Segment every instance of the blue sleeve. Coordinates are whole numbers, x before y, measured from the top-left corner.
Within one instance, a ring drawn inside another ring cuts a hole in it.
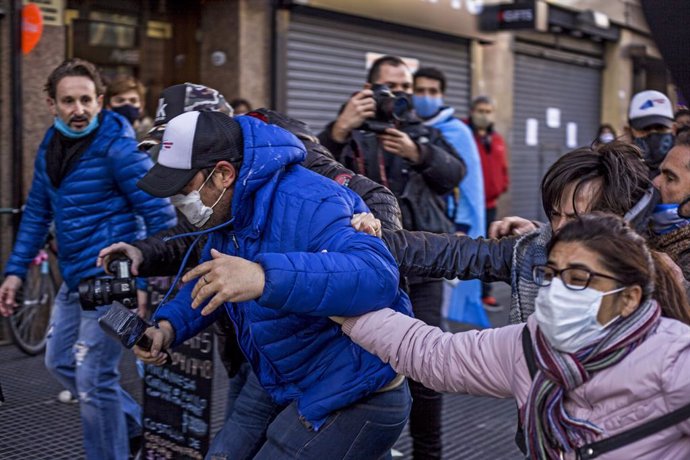
[[[310,242],[309,252],[267,253],[259,255],[256,261],[261,264],[265,272],[266,282],[263,294],[257,301],[260,305],[297,314],[356,316],[391,305],[397,295],[399,275],[396,263],[383,242],[379,239],[354,230],[349,224],[355,207],[343,197],[332,197],[319,204],[309,222],[303,223]]]
[[[44,154],[39,153],[36,159],[34,169],[34,175],[30,192],[23,213],[15,244],[11,255],[5,268],[5,275],[16,275],[23,279],[28,271],[28,267],[44,244],[53,218],[53,214],[46,184],[40,179],[45,176],[39,172],[45,170],[40,166],[44,160]]]
[[[481,161],[477,147],[471,132],[461,121],[457,120],[458,131],[452,139],[454,146],[467,165],[467,174],[459,184],[460,192],[459,202],[455,211],[454,222],[462,228],[468,228],[467,234],[473,238],[484,236],[485,228],[485,203],[483,179]]]
[[[201,315],[201,312],[210,299],[208,299],[201,305],[194,310],[191,306],[191,293],[198,279],[189,282],[182,287],[173,300],[165,304],[160,306],[153,316],[154,321],[166,320],[170,322],[175,332],[175,339],[172,346],[176,346],[193,337],[205,329],[213,323],[223,311],[224,305],[219,306],[213,313],[207,316]],[[201,259],[198,264],[200,264],[210,259],[210,240],[204,248]]]
[[[144,220],[146,227],[146,234],[149,236],[174,226],[177,222],[175,211],[169,199],[153,197],[136,186],[137,182],[146,174],[153,164],[148,154],[137,149],[136,141],[129,138],[122,138],[113,143],[108,153],[113,174],[120,190],[127,198],[136,214],[140,215]]]

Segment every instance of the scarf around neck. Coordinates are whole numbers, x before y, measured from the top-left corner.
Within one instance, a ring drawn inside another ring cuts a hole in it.
[[[577,388],[589,380],[594,373],[619,363],[645,339],[650,331],[657,325],[661,314],[661,309],[655,301],[651,300],[641,305],[630,316],[616,320],[610,327],[608,334],[598,341],[575,353],[565,353],[555,350],[549,343],[541,331],[537,329],[533,340],[537,369],[527,400],[521,411],[529,459],[558,458],[560,452],[571,452],[582,445],[591,441],[593,437],[603,434],[603,429],[589,421],[570,416],[563,405],[566,393]]]

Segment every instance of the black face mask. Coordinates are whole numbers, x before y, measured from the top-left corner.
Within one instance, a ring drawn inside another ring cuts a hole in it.
[[[120,106],[111,108],[112,111],[121,115],[127,119],[129,123],[133,125],[135,121],[139,119],[141,112],[140,108],[134,106],[130,104],[125,104]]]
[[[669,151],[673,146],[675,140],[672,133],[652,133],[644,137],[638,137],[634,138],[634,144],[640,148],[643,152],[645,161],[650,168],[657,169]]]

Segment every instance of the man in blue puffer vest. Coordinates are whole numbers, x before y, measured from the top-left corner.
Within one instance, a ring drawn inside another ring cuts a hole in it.
[[[0,289],[0,313],[7,317],[16,306],[15,295],[27,273],[29,265],[45,242],[51,222],[55,223],[59,253],[58,260],[64,283],[58,292],[53,310],[45,357],[46,366],[66,389],[79,397],[86,456],[90,459],[127,459],[130,454],[130,438],[139,438],[141,434],[141,410],[135,401],[120,387],[118,368],[122,347],[118,342],[107,336],[96,321],[109,306],[103,306],[94,311],[81,311],[77,289],[80,279],[105,274],[93,262],[103,244],[136,240],[138,228],[137,215],[144,219],[147,233],[152,234],[174,225],[176,221],[174,209],[167,200],[150,196],[136,187],[136,183],[151,168],[152,163],[146,153],[138,151],[132,128],[124,117],[101,110],[104,88],[96,68],[86,60],[74,59],[64,62],[52,72],[46,85],[49,107],[55,119],[39,148],[35,163],[34,177],[12,254],[4,270],[5,279]]]
[[[410,315],[409,298],[398,288],[399,276],[396,263],[381,240],[355,231],[349,223],[353,215],[367,209],[359,197],[342,186],[300,166],[306,155],[303,143],[287,131],[252,117],[231,118],[216,112],[187,112],[168,122],[157,164],[138,185],[154,196],[168,196],[190,222],[209,235],[200,264],[183,278],[186,283],[174,300],[162,306],[154,316],[159,326],[146,331],[154,343],[150,352],[135,348],[136,354],[146,362],[160,365],[165,359],[160,350],[181,343],[207,327],[221,315],[228,315],[238,331],[238,342],[260,383],[276,405],[272,415],[258,419],[250,412],[239,418],[234,412],[212,443],[208,458],[251,459],[295,458],[306,459],[340,458],[379,459],[387,454],[405,425],[410,407],[408,386],[390,367],[343,336],[327,316],[359,314],[389,306]],[[248,383],[241,392],[265,391]]]

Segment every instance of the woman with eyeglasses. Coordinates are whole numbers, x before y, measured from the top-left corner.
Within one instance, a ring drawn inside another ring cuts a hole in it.
[[[575,458],[638,459],[690,459],[690,327],[674,319],[661,318],[661,306],[688,311],[688,304],[683,291],[666,265],[648,250],[644,240],[621,219],[612,215],[591,214],[582,216],[567,224],[555,235],[548,246],[548,263],[533,267],[533,280],[539,287],[534,313],[525,324],[452,334],[389,310],[382,310],[355,318],[334,318],[352,340],[404,374],[435,390],[505,398],[515,397],[518,403],[526,453],[530,459]]]

